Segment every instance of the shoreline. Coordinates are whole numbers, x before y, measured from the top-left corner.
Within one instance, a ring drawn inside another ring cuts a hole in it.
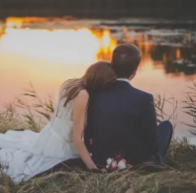
[[[70,9],[48,8],[43,8],[45,9],[39,8],[35,9],[29,8],[21,9],[13,8],[15,9],[5,8],[0,8],[0,19],[4,19],[10,16],[13,17],[67,17],[74,17],[82,19],[110,19],[131,18],[150,18],[163,19],[174,20],[177,22],[181,20],[183,20],[187,21],[192,20],[196,22],[196,12],[186,10],[184,11],[179,10],[175,11],[176,10],[170,10],[166,12],[163,11],[163,9],[158,9],[157,11],[153,11],[148,9],[145,10],[135,9],[126,10],[128,9],[116,10],[92,9]]]

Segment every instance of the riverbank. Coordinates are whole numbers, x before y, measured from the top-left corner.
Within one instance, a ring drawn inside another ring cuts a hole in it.
[[[87,19],[111,19],[128,18],[132,18],[136,17],[141,18],[148,18],[169,19],[173,19],[177,21],[180,20],[186,20],[187,22],[190,20],[196,20],[196,17],[195,12],[190,14],[191,13],[186,11],[182,16],[181,11],[177,12],[172,12],[172,11],[167,14],[168,13],[161,13],[162,11],[151,13],[153,12],[146,10],[137,11],[133,10],[126,10],[112,11],[114,10],[109,11],[100,9],[95,9],[91,10],[89,9],[79,10],[75,9],[71,10],[55,9],[56,8],[40,9],[41,8],[35,9],[30,8],[24,9],[4,9],[0,8],[0,19],[4,19],[10,16],[15,17],[68,17],[66,16],[74,17],[82,19],[82,18]]]
[[[186,141],[180,142],[173,141],[171,146],[167,154],[166,163],[168,165],[160,166],[147,164],[139,167],[133,168],[130,170],[118,171],[111,173],[102,174],[83,171],[76,169],[65,169],[55,173],[51,173],[50,175],[45,175],[33,179],[25,183],[19,185],[15,185],[5,176],[0,179],[0,192],[19,193],[49,193],[47,192],[58,193],[62,192],[71,193],[196,193],[196,148],[188,145]]]

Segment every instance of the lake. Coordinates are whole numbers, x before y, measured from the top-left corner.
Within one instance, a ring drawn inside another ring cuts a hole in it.
[[[55,99],[56,99],[59,87],[66,80],[70,78],[82,76],[88,66],[98,60],[110,60],[113,50],[118,44],[127,42],[136,44],[142,51],[143,55],[141,64],[138,71],[136,78],[132,81],[132,85],[155,95],[164,95],[169,98],[173,97],[179,102],[178,111],[177,126],[180,130],[185,127],[181,122],[190,122],[193,120],[185,114],[181,108],[183,106],[182,102],[188,89],[187,86],[191,86],[196,77],[196,26],[194,21],[176,23],[175,21],[154,19],[142,19],[134,18],[130,19],[108,20],[91,20],[68,18],[14,18],[10,17],[5,20],[0,22],[0,89],[1,93],[0,98],[0,109],[2,110],[5,103],[11,102],[22,93],[22,89],[27,87],[28,83],[32,82],[36,90],[41,96],[45,96],[47,92],[53,93]],[[172,108],[168,106],[166,110],[169,114]]]

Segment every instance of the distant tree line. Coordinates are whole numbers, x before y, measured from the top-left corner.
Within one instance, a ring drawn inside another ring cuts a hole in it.
[[[123,17],[131,16],[135,16],[170,17],[178,19],[184,17],[196,17],[196,0],[0,0],[0,16],[6,15],[16,15],[20,16],[24,15],[51,16],[57,16],[68,15],[90,17],[112,17],[125,16]]]

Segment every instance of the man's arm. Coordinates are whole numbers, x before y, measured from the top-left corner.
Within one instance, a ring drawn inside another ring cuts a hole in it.
[[[143,104],[141,108],[142,108],[142,129],[141,131],[143,136],[144,144],[147,149],[147,153],[150,155],[153,155],[158,152],[159,147],[158,136],[158,130],[157,125],[156,114],[153,97],[151,94],[147,94]]]

